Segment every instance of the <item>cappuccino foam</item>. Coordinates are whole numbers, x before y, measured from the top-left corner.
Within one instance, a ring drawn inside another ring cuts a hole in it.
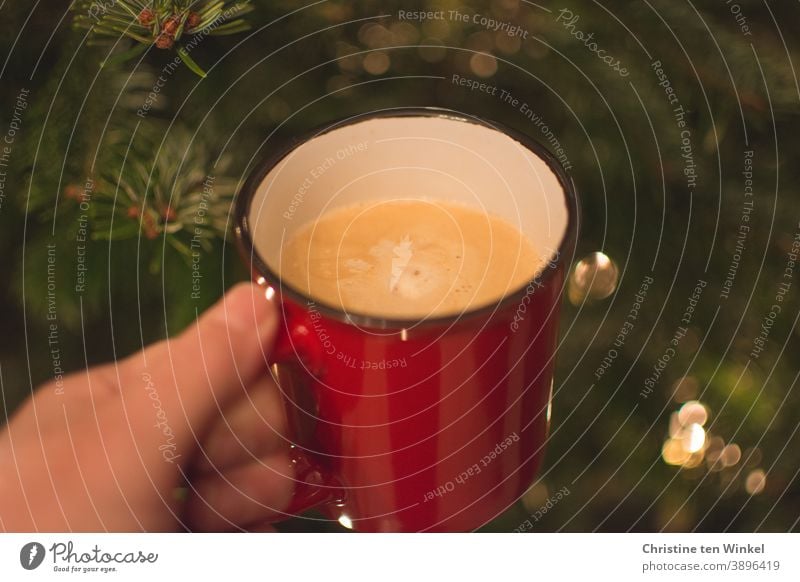
[[[492,304],[525,285],[541,268],[542,260],[527,237],[515,226],[501,218],[461,204],[437,201],[408,200],[366,203],[334,209],[296,232],[283,248],[280,269],[282,280],[317,301],[351,313],[390,318],[413,319],[451,315]]]

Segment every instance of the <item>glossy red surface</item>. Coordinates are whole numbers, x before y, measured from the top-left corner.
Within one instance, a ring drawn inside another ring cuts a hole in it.
[[[505,300],[493,314],[469,316],[446,323],[418,326],[405,331],[361,328],[321,313],[314,305],[300,305],[285,297],[281,302],[284,318],[278,347],[273,354],[286,395],[289,414],[298,442],[295,452],[298,479],[302,480],[290,511],[297,512],[319,503],[331,518],[346,517],[356,531],[468,531],[479,527],[506,509],[528,489],[540,465],[546,441],[563,267],[559,266],[524,299]],[[299,405],[299,400],[310,395],[313,405]],[[304,366],[289,364],[299,357]]]

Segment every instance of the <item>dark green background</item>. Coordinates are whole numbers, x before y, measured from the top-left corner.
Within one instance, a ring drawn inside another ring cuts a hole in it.
[[[800,87],[793,67],[800,59],[797,31],[798,3],[737,2],[753,34],[742,34],[729,3],[652,0],[604,6],[590,1],[533,4],[526,2],[322,2],[272,23],[301,5],[292,2],[259,0],[250,16],[251,32],[205,40],[192,56],[210,72],[204,80],[182,67],[169,77],[155,109],[144,121],[135,116],[160,69],[175,56],[151,49],[143,59],[100,69],[107,47],[86,47],[83,31],[72,31],[65,0],[38,3],[9,0],[0,6],[0,135],[6,132],[20,88],[30,89],[30,101],[14,144],[0,217],[0,294],[0,375],[6,415],[51,373],[46,337],[46,243],[57,241],[62,264],[73,264],[77,210],[62,192],[93,174],[118,174],[120,161],[109,144],[128,141],[138,121],[138,133],[194,153],[186,166],[208,173],[211,156],[221,152],[231,159],[227,175],[237,181],[276,144],[322,123],[356,113],[385,107],[439,105],[500,121],[540,139],[537,128],[516,109],[493,97],[452,85],[452,73],[477,79],[475,51],[495,54],[498,68],[484,80],[526,101],[544,118],[567,152],[582,205],[579,254],[603,250],[620,267],[620,288],[608,299],[575,305],[565,301],[552,435],[542,482],[520,503],[488,527],[492,531],[512,531],[563,486],[571,492],[535,524],[534,530],[796,531],[800,514],[798,434],[798,281],[793,281],[761,357],[752,361],[748,355],[774,300],[800,220],[797,188]],[[88,290],[81,300],[72,292],[69,269],[59,271],[57,303],[65,364],[69,371],[124,355],[157,338],[177,332],[233,282],[247,277],[232,247],[217,240],[203,261],[210,267],[200,301],[186,301],[192,277],[188,263],[163,241],[132,238],[92,243]],[[690,376],[711,415],[706,429],[749,454],[724,471],[711,471],[707,462],[688,470],[664,464],[661,455],[671,416],[681,405],[672,397],[676,381]],[[481,14],[519,25],[530,34],[518,46],[476,24],[419,25],[397,28],[399,10],[417,6]],[[698,181],[691,191],[682,173],[680,132],[651,64],[659,59],[687,114]],[[697,279],[708,281],[688,333],[648,399],[638,393],[675,332]],[[754,151],[754,210],[729,298],[719,297],[735,248],[742,212],[744,150]],[[655,278],[639,319],[610,371],[598,382],[594,376],[647,274]],[[562,7],[581,17],[575,28],[595,34],[596,43],[623,62],[631,75],[622,79],[555,20]],[[391,62],[385,73],[372,74],[360,51],[382,50]],[[743,485],[749,473],[759,467],[767,473],[766,489],[751,497]],[[130,154],[147,167],[154,152],[143,145]],[[382,37],[366,23],[379,23],[397,34]],[[286,529],[317,527],[296,519]]]

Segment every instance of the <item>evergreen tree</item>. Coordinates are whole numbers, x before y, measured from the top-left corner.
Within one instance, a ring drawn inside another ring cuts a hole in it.
[[[11,135],[0,161],[0,250],[4,267],[0,385],[7,414],[40,382],[52,376],[51,324],[55,322],[62,365],[66,371],[122,356],[184,327],[231,284],[248,276],[231,243],[232,200],[252,165],[282,142],[323,122],[380,108],[435,104],[503,122],[564,151],[582,202],[580,256],[599,250],[611,257],[620,272],[615,294],[601,301],[579,288],[565,310],[547,467],[529,495],[487,529],[512,530],[563,486],[572,493],[535,525],[546,530],[784,530],[797,528],[798,364],[798,289],[792,260],[798,233],[794,131],[798,126],[797,42],[789,28],[797,19],[797,3],[648,1],[613,8],[583,0],[556,7],[516,0],[419,2],[334,0],[302,6],[289,1],[55,0],[35,5],[19,2],[0,3],[1,140]],[[647,278],[652,279],[634,328],[607,369],[597,374]],[[679,447],[691,425],[703,426],[702,447],[690,454]],[[683,326],[675,357],[652,382],[654,367]],[[499,92],[471,91],[453,77],[482,81]],[[704,282],[689,324],[681,323],[698,282]],[[422,20],[403,15],[418,10],[442,13]],[[286,528],[308,528],[308,522],[290,522]],[[779,294],[782,310],[771,318]],[[754,196],[744,193],[750,179]]]

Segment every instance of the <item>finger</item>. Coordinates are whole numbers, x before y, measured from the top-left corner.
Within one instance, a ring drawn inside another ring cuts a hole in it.
[[[246,465],[234,468],[222,475],[207,476],[193,483],[195,492],[190,498],[187,508],[187,521],[195,529],[201,531],[226,531],[285,517],[281,512],[288,507],[294,490],[293,471],[288,452],[283,451]]]
[[[251,284],[242,284],[235,287],[176,338],[163,341],[125,360],[121,365],[122,396],[134,422],[141,420],[143,425],[152,427],[154,419],[156,430],[143,431],[142,438],[150,438],[152,443],[142,442],[144,448],[151,444],[158,448],[160,442],[167,440],[182,464],[191,457],[190,453],[209,428],[214,417],[232,401],[241,396],[260,374],[266,373],[266,355],[271,348],[277,326],[277,309],[265,298],[263,289]]]
[[[115,364],[109,363],[74,372],[57,381],[48,382],[38,387],[33,393],[15,412],[15,417],[32,416],[36,419],[36,424],[29,423],[19,428],[36,429],[38,425],[45,426],[63,419],[65,407],[72,412],[71,417],[91,411],[87,404],[87,399],[91,398],[96,404],[111,396],[118,397],[119,393],[115,370]]]
[[[254,461],[278,450],[287,443],[285,436],[286,423],[280,390],[270,376],[264,374],[245,395],[233,402],[213,425],[198,454],[193,468],[195,473],[203,474],[226,470],[232,467]]]

